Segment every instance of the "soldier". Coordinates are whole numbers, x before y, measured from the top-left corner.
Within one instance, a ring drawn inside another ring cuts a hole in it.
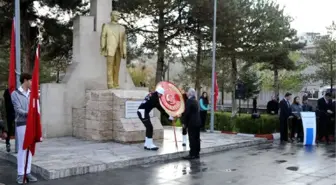
[[[168,115],[162,107],[161,107],[159,98],[164,94],[164,90],[162,87],[158,87],[155,92],[150,93],[148,94],[140,105],[137,112],[139,118],[142,122],[146,128],[146,136],[144,145],[144,149],[147,150],[158,150],[158,147],[154,145],[152,137],[153,135],[153,127],[150,118],[149,114],[152,110],[153,108],[157,108],[158,110],[172,121],[174,118]]]

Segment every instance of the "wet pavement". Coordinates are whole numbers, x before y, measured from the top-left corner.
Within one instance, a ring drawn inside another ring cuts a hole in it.
[[[245,148],[236,149],[229,151],[208,155],[202,155],[200,160],[187,161],[181,160],[119,169],[98,173],[55,180],[45,181],[40,181],[35,185],[104,185],[108,184],[119,185],[220,185],[224,184],[243,185],[258,185],[262,184],[269,185],[336,185],[336,169],[335,144],[329,145],[322,145],[310,147],[304,147],[298,144],[291,144],[281,145],[275,142],[274,144]],[[7,161],[0,160],[0,182],[9,185],[14,185],[15,175],[15,166]]]
[[[174,133],[172,127],[164,127],[164,139],[160,141],[155,139],[155,144],[160,147],[158,151],[154,151],[150,152],[143,149],[143,143],[125,144],[110,142],[101,142],[84,140],[72,137],[50,138],[45,140],[41,143],[37,143],[37,151],[32,164],[32,171],[40,175],[45,179],[55,179],[78,175],[105,171],[113,169],[139,165],[175,159],[179,159],[188,153],[188,147],[182,147],[182,128],[176,128],[178,148],[176,148],[174,137]],[[265,139],[228,134],[214,133],[205,133],[201,132],[201,154],[218,152],[220,151],[266,143],[270,143]],[[8,160],[12,162],[16,162],[16,154],[12,153],[9,154],[5,152],[5,144],[0,143],[0,157]],[[11,149],[14,151],[14,144]]]

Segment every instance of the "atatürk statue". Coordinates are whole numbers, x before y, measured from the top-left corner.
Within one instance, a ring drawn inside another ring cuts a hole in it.
[[[121,58],[126,58],[127,51],[126,50],[126,40],[125,27],[119,24],[118,21],[120,17],[120,13],[116,11],[112,11],[110,17],[111,15],[111,22],[103,24],[102,29],[101,36],[100,49],[101,55],[105,56],[107,64],[107,81],[108,89],[115,88],[119,88],[119,74]]]

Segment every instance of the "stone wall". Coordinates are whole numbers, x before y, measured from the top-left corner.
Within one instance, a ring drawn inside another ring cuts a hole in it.
[[[141,121],[137,118],[125,118],[125,103],[129,100],[142,100],[148,92],[143,90],[112,90],[86,91],[86,103],[85,108],[73,108],[73,136],[90,140],[105,141],[111,140],[119,142],[126,142],[126,143],[143,141],[145,137],[145,128]],[[154,130],[154,139],[163,139],[163,128],[158,117],[154,114],[155,116],[151,118]]]

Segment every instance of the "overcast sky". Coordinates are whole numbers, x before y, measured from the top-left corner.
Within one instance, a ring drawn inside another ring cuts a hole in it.
[[[336,22],[336,0],[276,0],[280,5],[285,6],[285,12],[294,18],[294,20],[292,24],[293,28],[297,29],[299,33],[306,32],[318,32],[322,33],[326,31],[325,27],[331,24],[333,20]]]

